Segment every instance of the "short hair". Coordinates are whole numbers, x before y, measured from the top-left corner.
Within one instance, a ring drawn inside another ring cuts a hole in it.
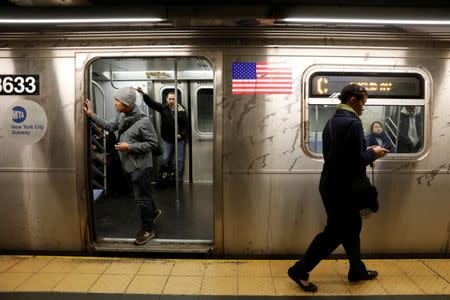
[[[341,100],[341,103],[345,103],[351,99],[353,97],[354,97],[358,100],[362,100],[366,96],[368,96],[368,93],[366,89],[358,84],[353,83],[345,86],[342,90],[338,98]]]
[[[382,129],[383,127],[381,123],[382,122],[377,121],[375,121],[371,124],[370,129],[371,133],[373,130],[373,128],[375,124],[379,124]]]
[[[170,94],[173,94],[175,97],[175,92],[169,92],[168,94],[167,92],[166,98],[168,98]]]

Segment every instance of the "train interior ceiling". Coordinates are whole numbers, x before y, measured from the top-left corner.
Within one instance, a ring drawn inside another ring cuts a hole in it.
[[[178,165],[174,163],[176,157],[171,157],[171,165],[169,169],[161,168],[161,156],[153,156],[152,196],[157,208],[161,209],[163,215],[158,221],[156,231],[158,236],[150,245],[171,243],[184,244],[191,243],[209,245],[213,243],[213,178],[212,174],[213,104],[213,70],[207,59],[196,58],[108,58],[95,60],[89,67],[90,76],[90,97],[97,114],[107,120],[115,119],[116,113],[112,99],[118,88],[125,87],[140,88],[158,102],[165,104],[168,93],[178,90],[177,101],[186,109],[189,121],[187,141],[184,146],[184,172],[175,181]],[[123,173],[119,158],[113,146],[117,141],[117,134],[105,132],[91,123],[91,182],[93,194],[92,210],[95,240],[98,246],[113,243],[131,245],[138,230],[139,217],[128,175]],[[138,95],[136,104],[140,110],[149,116],[155,127],[161,146],[161,119],[159,113],[149,108]]]

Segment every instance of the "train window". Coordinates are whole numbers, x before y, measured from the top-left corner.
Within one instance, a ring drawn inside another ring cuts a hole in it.
[[[424,147],[426,138],[425,122],[427,97],[428,93],[425,82],[427,78],[426,73],[419,69],[405,69],[404,73],[400,71],[394,72],[354,71],[330,70],[310,71],[308,78],[308,83],[306,91],[308,118],[308,150],[314,155],[320,155],[322,151],[322,132],[327,120],[334,114],[337,104],[341,102],[338,98],[341,89],[347,84],[356,83],[366,88],[370,94],[361,118],[368,145],[381,145],[387,148],[394,154],[411,154],[406,157],[420,153]]]
[[[349,83],[356,83],[366,88],[371,98],[424,99],[424,78],[417,74],[399,73],[400,74],[385,73],[364,73],[364,74],[353,72],[317,72],[312,75],[310,81],[310,97],[318,97],[327,98],[333,95],[339,94],[342,88]]]
[[[202,88],[197,91],[197,130],[202,133],[212,133],[213,131],[213,88]]]
[[[94,112],[98,115],[104,117],[105,113],[105,108],[106,104],[104,95],[102,90],[98,83],[97,83],[93,81],[90,83],[92,84],[91,88],[91,92],[90,99],[92,99],[93,107]]]

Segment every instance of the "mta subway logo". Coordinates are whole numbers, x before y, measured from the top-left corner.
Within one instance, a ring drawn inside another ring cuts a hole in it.
[[[16,106],[12,108],[13,113],[12,114],[12,120],[16,123],[21,123],[25,121],[27,116],[27,113],[24,107],[20,106]]]

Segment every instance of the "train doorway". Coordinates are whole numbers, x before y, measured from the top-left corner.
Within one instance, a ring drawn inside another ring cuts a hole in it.
[[[140,208],[136,201],[130,174],[124,171],[121,159],[114,146],[118,141],[118,131],[106,131],[99,122],[89,121],[89,161],[91,196],[90,206],[91,214],[91,233],[95,250],[123,251],[208,251],[214,242],[213,193],[213,138],[214,94],[213,83],[214,73],[211,64],[204,58],[121,58],[100,58],[91,63],[89,70],[90,99],[95,113],[97,117],[120,124],[120,118],[114,107],[114,94],[120,88],[125,87],[140,88],[148,97],[136,92],[136,108],[150,119],[154,127],[161,152],[153,151],[153,168],[149,180],[156,209],[160,210],[161,214],[153,226],[156,237],[143,245],[135,245],[135,238],[141,227],[142,220]],[[178,131],[177,140],[168,140],[167,125],[163,122],[168,122],[167,107],[167,97],[174,97],[178,108],[176,117],[172,116],[173,128]]]

